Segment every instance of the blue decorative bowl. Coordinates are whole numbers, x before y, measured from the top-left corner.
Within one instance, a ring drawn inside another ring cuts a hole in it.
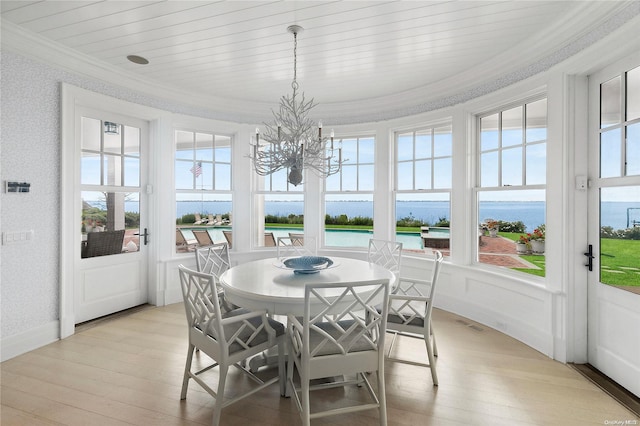
[[[323,269],[327,268],[333,264],[332,260],[326,257],[312,256],[303,256],[299,257],[289,258],[283,261],[283,265],[288,268],[294,270],[294,273],[301,274],[307,274],[316,273]]]

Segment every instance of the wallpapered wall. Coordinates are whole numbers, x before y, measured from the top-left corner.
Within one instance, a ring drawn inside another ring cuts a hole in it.
[[[209,111],[143,95],[88,79],[43,64],[14,53],[2,52],[0,59],[1,99],[0,109],[1,171],[2,185],[6,180],[31,182],[30,192],[23,194],[1,194],[0,205],[1,216],[0,225],[2,232],[34,231],[33,241],[0,246],[0,335],[3,339],[25,331],[42,327],[59,319],[59,262],[58,258],[60,229],[60,83],[64,82],[120,99],[177,113],[209,118],[214,115]]]

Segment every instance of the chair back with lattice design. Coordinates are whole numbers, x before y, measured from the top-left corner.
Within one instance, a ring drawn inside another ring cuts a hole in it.
[[[265,311],[258,311],[252,312],[242,309],[235,310],[230,313],[224,313],[220,307],[216,285],[216,281],[213,275],[194,271],[180,265],[179,272],[184,304],[190,332],[190,340],[198,348],[202,350],[216,360],[220,357],[224,357],[254,348],[268,341],[275,343],[276,332],[269,324]]]
[[[397,276],[400,274],[401,259],[403,244],[398,242],[373,239],[369,239],[368,253],[367,258],[369,262],[382,266],[392,272]]]
[[[317,246],[315,237],[298,238],[296,237],[278,237],[277,242],[277,258],[280,260],[290,257],[307,256],[313,256],[317,255]]]
[[[430,280],[401,278],[394,294],[390,296],[389,308],[388,329],[409,332],[423,332],[418,329],[423,329],[425,333],[429,334],[430,322],[433,307],[435,292],[443,257],[441,252],[435,250],[434,255],[435,255]]]
[[[306,284],[305,289],[304,316],[301,318],[290,315],[288,319],[292,354],[301,359],[301,365],[306,366],[310,369],[304,376],[314,378],[362,372],[377,371],[383,362],[384,353],[384,340],[387,310],[377,311],[376,305],[387,306],[389,294],[389,279],[342,283],[326,283]]]
[[[195,252],[196,260],[196,266],[198,271],[214,275],[215,279],[219,279],[221,275],[231,267],[228,247],[228,243],[217,243],[209,246],[197,248]]]

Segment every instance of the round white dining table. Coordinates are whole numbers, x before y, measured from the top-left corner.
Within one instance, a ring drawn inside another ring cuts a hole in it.
[[[292,314],[298,316],[304,315],[305,283],[321,283],[346,282],[387,279],[393,284],[396,277],[392,272],[381,266],[362,260],[340,257],[329,257],[334,263],[331,267],[312,274],[295,274],[292,270],[283,268],[281,263],[275,258],[263,259],[240,264],[229,269],[220,276],[220,284],[224,290],[226,299],[236,305],[252,310],[259,310],[266,309],[270,314],[279,315]],[[329,297],[335,295],[336,290],[328,289],[322,289],[327,291],[322,296]],[[365,286],[362,291],[367,291]]]

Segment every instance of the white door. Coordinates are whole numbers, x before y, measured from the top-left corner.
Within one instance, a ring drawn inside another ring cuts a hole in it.
[[[146,186],[149,128],[149,122],[111,112],[78,107],[75,116],[76,155],[79,171],[75,192],[76,210],[73,216],[78,242],[74,251],[74,302],[75,324],[142,304],[147,301],[147,245],[150,237],[147,232]]]
[[[640,396],[640,58],[636,56],[590,76],[589,93],[589,166],[591,181],[589,189],[589,225],[588,234],[593,256],[588,285],[588,359],[590,364],[636,395]]]

